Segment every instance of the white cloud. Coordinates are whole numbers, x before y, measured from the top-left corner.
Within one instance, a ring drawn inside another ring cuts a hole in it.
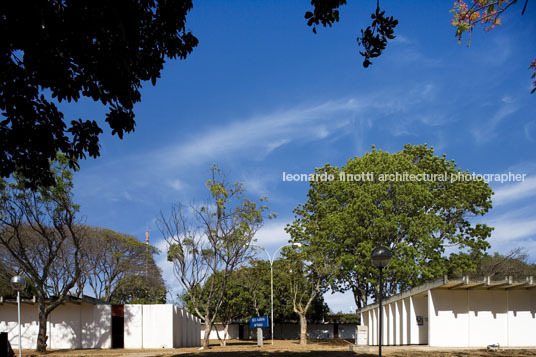
[[[332,134],[326,128],[326,121],[335,127],[341,122],[347,122],[347,118],[351,117],[362,109],[363,105],[358,101],[351,99],[342,101],[331,101],[312,107],[295,108],[270,114],[232,122],[226,125],[200,133],[191,141],[159,151],[157,155],[151,153],[151,158],[159,157],[161,162],[157,163],[163,167],[171,168],[182,165],[205,162],[224,155],[262,153],[269,153],[281,146],[294,141],[302,141],[306,142],[323,139]]]
[[[170,180],[168,183],[168,185],[172,188],[177,191],[182,191],[180,190],[184,189],[184,184],[178,179],[173,179],[175,180]]]
[[[285,139],[280,139],[271,143],[270,142],[267,146],[267,154],[271,153],[271,152],[280,147],[290,142],[290,139],[289,139],[283,138]]]
[[[536,122],[535,120],[527,122],[524,126],[524,131],[525,137],[529,140],[533,142],[536,141]]]
[[[344,313],[355,312],[356,308],[355,302],[352,291],[348,291],[344,293],[337,292],[335,293],[328,292],[324,294],[324,299],[325,301],[333,312],[339,312],[339,311]]]
[[[327,101],[313,106],[299,105],[287,109],[239,119],[210,127],[185,138],[180,138],[171,144],[157,145],[153,150],[122,157],[86,168],[76,175],[77,187],[85,187],[84,191],[76,192],[84,197],[98,197],[102,200],[119,202],[127,197],[120,197],[118,193],[127,190],[137,199],[152,202],[160,200],[169,201],[172,193],[179,192],[177,199],[184,201],[194,198],[195,190],[185,189],[194,180],[202,179],[197,166],[207,167],[210,163],[221,162],[232,158],[232,162],[264,160],[267,156],[283,146],[308,144],[323,141],[332,148],[334,142],[352,133],[356,152],[361,153],[366,149],[363,144],[368,138],[367,134],[373,126],[382,121],[390,128],[399,120],[399,114],[409,114],[426,104],[437,100],[434,84],[426,83],[404,91],[399,91],[388,89],[356,97]],[[422,119],[408,118],[399,129],[403,131],[415,121],[419,121],[428,126],[438,125],[433,117]],[[262,192],[271,197],[273,192]],[[162,182],[162,185],[154,185],[154,182]]]
[[[496,189],[494,194],[493,199],[494,206],[499,206],[505,204],[511,203],[516,201],[528,198],[536,195],[536,177],[529,177],[521,182],[508,184],[507,186]]]
[[[290,236],[284,229],[286,227],[286,223],[274,222],[269,222],[262,227],[257,233],[255,237],[257,241],[256,244],[265,247],[272,247],[276,246],[276,248],[284,244],[288,243]],[[278,221],[282,221],[279,218]]]
[[[495,138],[497,134],[496,131],[497,128],[503,120],[518,110],[518,106],[513,104],[503,102],[503,103],[492,117],[492,118],[485,123],[479,121],[472,131],[473,136],[477,143],[486,143]]]
[[[536,216],[527,216],[527,208],[522,208],[515,211],[509,212],[487,222],[488,226],[495,227],[491,235],[490,240],[492,251],[497,251],[503,253],[507,252],[515,248],[519,247],[525,250],[532,258],[536,257]]]

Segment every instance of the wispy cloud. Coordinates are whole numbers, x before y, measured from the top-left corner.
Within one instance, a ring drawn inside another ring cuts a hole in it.
[[[403,123],[397,126],[397,130],[409,132],[415,122],[428,127],[442,125],[443,116],[421,118],[413,114],[422,112],[441,97],[432,83],[423,83],[410,88],[384,89],[357,96],[351,96],[338,100],[329,100],[313,105],[300,104],[290,108],[269,111],[265,114],[239,118],[203,129],[169,143],[155,144],[151,150],[120,157],[83,169],[76,177],[78,187],[85,187],[76,194],[89,200],[99,196],[99,201],[116,204],[128,197],[121,197],[120,192],[128,191],[131,197],[148,202],[157,212],[162,202],[192,200],[197,197],[193,183],[206,178],[206,174],[196,168],[207,167],[212,163],[239,162],[243,165],[254,165],[281,150],[298,147],[303,148],[336,147],[336,142],[350,135],[355,154],[364,152],[368,135],[376,126],[388,131],[404,116]],[[268,192],[266,183],[250,177],[257,184],[252,189],[273,198],[273,192]]]
[[[493,200],[494,206],[498,206],[511,203],[519,200],[528,198],[536,195],[536,177],[527,177],[524,181],[516,183],[511,183],[506,186],[495,190],[495,195],[494,193]]]
[[[532,142],[536,141],[536,121],[534,120],[527,122],[524,126],[524,133],[526,138]]]
[[[185,185],[183,184],[181,180],[177,179],[173,179],[175,180],[170,180],[168,181],[168,185],[172,188],[177,191],[179,191],[183,190]]]
[[[494,227],[490,240],[492,251],[496,251],[504,253],[513,249],[519,247],[527,251],[530,256],[536,257],[536,215],[526,213],[535,211],[529,207],[525,207],[507,212],[493,218],[486,222],[490,226]]]
[[[507,102],[501,101],[502,103],[499,108],[492,117],[492,118],[485,123],[479,121],[473,129],[472,132],[473,136],[477,143],[485,143],[491,140],[496,137],[497,133],[497,128],[501,123],[505,119],[514,113],[518,110],[518,106],[514,104]]]
[[[211,129],[198,135],[190,141],[160,150],[159,155],[150,155],[154,157],[161,157],[160,164],[167,168],[181,166],[187,164],[205,162],[224,155],[243,154],[246,149],[248,154],[252,153],[265,155],[284,145],[295,141],[308,142],[325,139],[331,134],[326,123],[330,126],[341,128],[339,124],[346,123],[365,106],[359,101],[352,99],[342,101],[329,101],[322,104],[310,107],[294,108],[248,119],[234,121],[223,126]]]

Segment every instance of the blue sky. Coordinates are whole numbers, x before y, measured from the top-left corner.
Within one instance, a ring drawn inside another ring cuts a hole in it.
[[[169,61],[155,87],[146,82],[142,92],[142,102],[136,105],[136,131],[119,141],[108,128],[101,137],[101,158],[84,160],[75,178],[75,196],[87,223],[134,235],[142,241],[147,226],[152,244],[166,248],[154,221],[160,211],[168,212],[172,203],[202,201],[207,197],[205,183],[212,163],[217,163],[233,181],[243,181],[252,199],[268,195],[270,208],[280,216],[268,222],[257,236],[258,242],[272,252],[288,240],[283,227],[293,220],[292,209],[305,200],[308,184],[304,182],[282,182],[282,172],[308,173],[325,164],[343,165],[348,159],[368,152],[372,145],[389,152],[400,151],[404,144],[430,144],[438,155],[445,154],[462,168],[479,173],[525,173],[526,181],[518,183],[492,183],[494,207],[482,220],[495,228],[491,241],[493,251],[506,252],[515,247],[525,248],[532,261],[536,261],[536,109],[536,94],[530,95],[531,81],[528,66],[536,56],[536,5],[531,3],[523,17],[520,4],[515,5],[503,17],[503,25],[488,33],[478,27],[473,34],[470,48],[454,39],[455,28],[450,25],[452,3],[448,1],[381,2],[382,8],[399,20],[395,39],[370,68],[364,70],[355,39],[360,30],[368,25],[376,1],[353,2],[341,8],[341,22],[328,29],[320,28],[315,36],[302,17],[310,7],[308,1],[196,1],[187,21],[188,27],[200,40],[199,45],[185,61]],[[104,123],[105,108],[88,101],[64,106],[67,120],[82,117]],[[350,295],[328,293],[325,298],[333,310],[349,311],[355,307]],[[163,256],[160,260],[169,285],[176,290],[177,285]]]

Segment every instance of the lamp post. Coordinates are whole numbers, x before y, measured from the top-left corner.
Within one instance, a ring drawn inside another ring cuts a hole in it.
[[[371,257],[372,265],[379,269],[379,356],[382,357],[382,307],[383,287],[382,282],[383,274],[383,268],[387,267],[390,261],[392,255],[389,249],[383,246],[379,246],[372,251]]]
[[[280,247],[271,255],[268,252],[264,247],[256,245],[256,247],[257,247],[263,250],[267,255],[269,259],[270,265],[271,287],[271,333],[272,345],[274,345],[274,332],[273,334],[274,322],[273,324],[274,319],[273,314],[274,316],[273,301],[273,265],[274,259],[279,251],[284,247],[287,246],[293,246],[300,247],[303,245],[300,243],[292,243],[290,244],[286,244]]]
[[[17,275],[18,276],[13,276],[10,280],[11,285],[13,289],[17,291],[18,311],[18,316],[19,338],[19,357],[22,357],[22,342],[21,335],[21,298],[20,294],[22,290],[24,290],[26,283],[24,277]]]

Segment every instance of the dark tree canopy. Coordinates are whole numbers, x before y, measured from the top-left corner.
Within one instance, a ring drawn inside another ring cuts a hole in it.
[[[185,28],[186,14],[192,7],[192,1],[135,0],[101,1],[38,0],[34,1],[2,1],[0,6],[0,108],[2,115],[0,122],[0,171],[2,178],[18,173],[25,177],[29,187],[48,186],[54,182],[49,163],[59,151],[66,155],[72,168],[77,166],[76,160],[88,155],[95,157],[99,156],[99,135],[103,131],[95,121],[83,119],[70,120],[57,108],[57,102],[78,100],[82,97],[87,97],[108,107],[106,121],[114,134],[122,138],[124,134],[133,131],[135,126],[133,106],[141,100],[140,89],[143,81],[151,80],[154,86],[167,58],[187,58],[199,41]]]

